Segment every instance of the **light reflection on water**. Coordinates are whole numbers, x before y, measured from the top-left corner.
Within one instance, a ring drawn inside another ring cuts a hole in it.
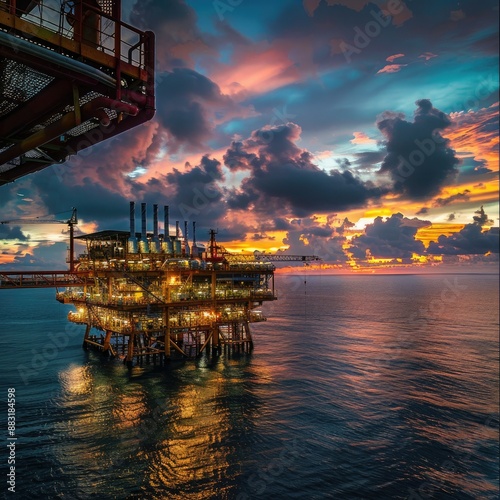
[[[174,363],[162,370],[134,369],[130,374],[121,364],[104,361],[94,354],[82,352],[77,338],[41,381],[20,388],[20,433],[24,440],[23,462],[30,492],[40,498],[151,498],[158,499],[349,498],[498,498],[498,293],[496,276],[458,276],[458,283],[445,284],[443,276],[307,277],[307,289],[303,277],[279,277],[280,300],[263,308],[271,319],[253,326],[255,346],[253,355],[200,359],[193,363]],[[454,295],[444,293],[450,286],[459,292]]]

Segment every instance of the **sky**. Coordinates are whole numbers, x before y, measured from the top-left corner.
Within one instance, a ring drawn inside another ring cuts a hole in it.
[[[231,252],[281,252],[322,257],[322,261],[309,267],[325,273],[434,272],[498,272],[499,243],[498,124],[498,1],[364,0],[124,0],[124,19],[137,27],[156,32],[156,115],[150,122],[86,150],[63,163],[0,187],[0,221],[59,214],[77,206],[82,234],[104,229],[128,229],[128,201],[169,204],[172,235],[174,220],[196,222],[198,242],[206,242],[210,228],[218,229],[218,240]],[[66,258],[67,226],[18,223],[0,225],[0,269],[61,269]],[[280,272],[295,272],[297,268],[286,267]]]

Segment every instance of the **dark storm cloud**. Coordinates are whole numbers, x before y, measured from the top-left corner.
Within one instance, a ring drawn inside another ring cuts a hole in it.
[[[353,237],[351,244],[350,250],[355,258],[364,259],[367,255],[367,250],[374,258],[411,258],[413,253],[420,254],[424,252],[425,248],[422,242],[414,238],[419,227],[431,224],[424,221],[418,221],[424,224],[415,224],[415,220],[406,219],[400,212],[392,215],[384,221],[382,217],[377,217],[372,224],[368,224],[363,235]]]
[[[433,205],[437,207],[442,207],[450,204],[457,201],[468,201],[470,197],[470,190],[466,189],[465,188],[464,192],[455,194],[445,198],[438,198],[434,201]]]
[[[483,207],[475,213],[479,215],[473,217],[474,222],[465,226],[462,230],[449,236],[440,235],[437,242],[432,241],[427,249],[427,253],[431,254],[454,255],[480,254],[495,253],[499,253],[499,227],[493,227],[486,231],[482,230],[484,224],[493,223],[484,212]]]
[[[416,215],[424,215],[429,213],[429,208],[425,207],[421,207],[416,213]]]
[[[385,191],[369,182],[365,182],[348,171],[331,170],[328,174],[312,163],[312,156],[308,151],[300,149],[295,143],[300,137],[300,127],[293,123],[253,131],[251,138],[242,142],[234,142],[224,155],[224,162],[229,168],[249,170],[250,175],[242,181],[240,190],[234,190],[229,194],[228,203],[230,208],[246,210],[252,205],[256,212],[272,209],[278,214],[286,211],[297,216],[304,216],[316,212],[344,210],[365,205],[371,200],[380,198]]]
[[[68,180],[54,175],[50,168],[38,173],[30,179],[32,189],[43,202],[47,213],[54,214],[77,207],[79,218],[87,222],[92,221],[98,221],[107,228],[119,229],[125,229],[128,225],[128,200],[121,194],[111,191],[106,185],[96,182],[89,178],[85,178],[80,184],[68,186]]]
[[[221,118],[229,113],[234,113],[237,107],[230,98],[222,94],[219,87],[208,78],[193,70],[186,68],[176,68],[171,72],[162,75],[157,87],[157,119],[170,135],[169,147],[171,151],[175,150],[180,144],[200,148],[203,142],[210,137],[214,129],[214,122],[216,118]]]
[[[377,167],[377,163],[379,163],[384,159],[385,153],[382,151],[367,151],[369,152],[354,153],[355,161],[351,163],[355,169],[360,172],[372,172]]]
[[[469,156],[461,159],[461,163],[460,174],[458,180],[459,183],[462,182],[464,183],[468,181],[476,181],[475,177],[479,175],[484,175],[489,174],[493,177],[497,174],[491,169],[487,167],[487,160],[476,160],[473,156]]]
[[[274,240],[277,239],[273,236],[270,236],[266,234],[254,233],[252,237],[251,238],[252,241],[270,240]]]
[[[19,226],[10,226],[6,224],[0,224],[0,240],[14,240],[25,241],[30,238],[24,234]]]
[[[59,269],[61,261],[63,263],[67,253],[67,244],[62,242],[58,242],[39,246],[30,250],[31,253],[17,252],[13,262],[9,263],[9,269],[36,269],[40,270],[49,269]]]
[[[486,224],[493,224],[493,220],[489,219],[487,215],[484,210],[483,206],[481,206],[479,210],[475,212],[478,215],[473,216],[474,224],[476,224],[482,227]]]
[[[410,199],[426,199],[438,194],[442,188],[452,181],[458,172],[457,166],[459,161],[454,152],[449,146],[449,141],[441,136],[440,131],[444,130],[452,124],[447,115],[433,107],[430,101],[425,98],[416,102],[417,107],[413,122],[408,122],[400,116],[384,114],[377,124],[378,127],[385,136],[387,140],[386,144],[387,154],[378,173],[388,173],[393,183],[394,191]]]
[[[197,16],[193,9],[183,0],[138,0],[135,4],[130,15],[131,24],[141,29],[154,30],[156,37],[156,50],[159,69],[162,70],[191,65],[191,53],[195,50],[206,50],[207,48],[197,27]]]
[[[336,230],[337,234],[341,235],[347,230],[355,226],[355,223],[351,222],[347,217],[345,217],[342,222],[341,226],[336,228]]]
[[[222,201],[223,193],[217,182],[224,180],[220,162],[205,155],[197,166],[187,165],[187,171],[181,172],[176,169],[166,175],[166,184],[173,187],[173,192],[169,200],[173,216],[179,217],[183,220],[197,221],[204,225],[216,221],[225,214],[225,205]]]
[[[292,227],[291,223],[287,221],[287,220],[280,217],[275,217],[273,221],[273,228],[271,229],[278,230],[288,230]]]

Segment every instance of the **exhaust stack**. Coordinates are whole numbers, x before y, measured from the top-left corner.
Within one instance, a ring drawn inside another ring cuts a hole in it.
[[[156,253],[160,251],[159,233],[158,220],[158,204],[153,204],[153,238],[150,247],[151,252]]]
[[[191,255],[190,254],[190,250],[188,240],[188,221],[184,221],[184,254],[187,256]]]
[[[174,254],[179,257],[182,253],[181,249],[180,232],[179,225],[179,221],[176,221],[176,232],[174,246]]]
[[[135,202],[131,200],[130,205],[130,233],[128,241],[128,253],[137,253],[137,240],[135,232]]]
[[[199,257],[199,254],[197,246],[196,237],[196,222],[194,221],[192,222],[193,232],[193,241],[191,251],[192,257],[195,258]]]
[[[162,248],[163,251],[168,254],[173,254],[173,247],[172,242],[170,237],[169,220],[169,206],[165,205],[164,208],[164,234]]]
[[[146,225],[147,207],[146,203],[141,203],[141,231],[140,250],[143,254],[148,252],[147,232]]]
[[[169,206],[164,206],[164,238],[165,242],[169,237],[170,235],[169,226]]]

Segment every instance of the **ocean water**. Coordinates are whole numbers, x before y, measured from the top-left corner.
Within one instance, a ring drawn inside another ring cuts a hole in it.
[[[0,355],[3,422],[7,422],[7,390],[15,388],[15,497],[8,489],[8,427],[3,424],[2,493],[5,498],[108,499],[495,499],[499,497],[499,362],[498,275],[296,276],[275,276],[279,300],[262,307],[269,321],[252,325],[255,347],[252,353],[171,363],[167,368],[127,370],[122,364],[81,349],[83,329],[65,322],[70,307],[55,302],[53,290],[0,290]]]

